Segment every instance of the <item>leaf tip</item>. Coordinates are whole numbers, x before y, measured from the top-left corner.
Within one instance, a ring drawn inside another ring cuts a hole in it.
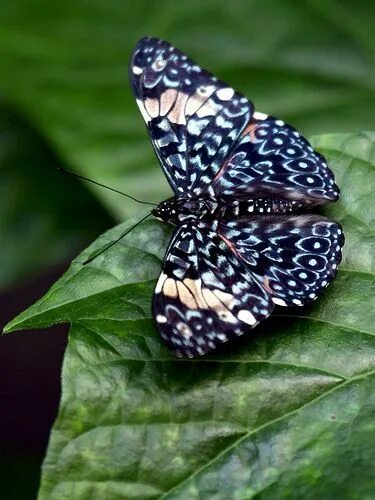
[[[4,326],[1,335],[12,333],[12,332],[22,330],[24,327],[23,320],[19,317],[22,315],[18,315],[15,317]]]
[[[3,328],[2,332],[1,333],[2,335],[10,333],[16,330],[17,328],[13,323],[13,321],[8,322]]]

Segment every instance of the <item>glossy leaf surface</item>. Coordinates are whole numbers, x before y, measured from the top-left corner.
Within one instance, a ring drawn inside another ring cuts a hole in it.
[[[72,325],[63,371],[63,397],[43,468],[40,499],[161,498],[263,498],[371,498],[373,482],[371,471],[374,399],[373,393],[375,356],[374,318],[374,240],[372,232],[374,173],[374,134],[354,134],[315,137],[315,145],[326,155],[342,189],[341,201],[328,209],[329,214],[343,224],[347,242],[342,265],[336,280],[312,308],[280,310],[248,336],[208,357],[191,362],[175,359],[161,343],[150,316],[150,304],[154,283],[170,233],[168,226],[149,220],[133,231],[132,235],[86,266],[81,264],[90,254],[116,238],[132,221],[127,222],[105,234],[72,263],[71,267],[42,299],[8,325],[8,331],[70,321]]]

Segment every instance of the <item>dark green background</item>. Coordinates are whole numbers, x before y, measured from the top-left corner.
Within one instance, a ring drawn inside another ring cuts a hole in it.
[[[35,300],[54,278],[51,269],[61,271],[68,259],[106,228],[139,211],[137,206],[114,194],[56,175],[55,167],[62,165],[150,201],[157,201],[168,194],[168,187],[153,155],[127,80],[127,63],[137,39],[146,34],[165,38],[253,100],[257,109],[280,117],[297,127],[306,135],[374,129],[375,37],[373,27],[375,9],[370,1],[221,1],[80,1],[2,0],[0,9],[0,285],[3,291],[2,311],[5,319],[27,305],[25,297]],[[48,349],[40,359],[31,347],[27,350],[22,336],[18,333],[17,340],[3,342],[2,368],[7,377],[2,377],[4,428],[14,426],[14,417],[5,411],[11,407],[14,394],[9,389],[17,376],[21,403],[31,396],[28,387],[37,382],[32,362],[49,364]],[[28,458],[26,467],[5,455],[7,477],[3,484],[10,484],[17,498],[32,498],[31,488],[36,486],[37,477],[27,472],[34,470]],[[17,423],[25,429],[39,426],[35,422],[44,421],[35,404],[20,406],[19,413],[26,416]],[[50,363],[57,383],[50,390],[55,394],[58,386],[56,366],[63,346]],[[22,372],[23,357],[27,358],[31,371]],[[46,396],[56,406],[57,396]],[[42,334],[35,334],[35,340],[44,338]]]

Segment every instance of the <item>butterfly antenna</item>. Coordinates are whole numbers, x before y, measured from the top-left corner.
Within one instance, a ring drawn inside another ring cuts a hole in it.
[[[90,179],[86,177],[60,167],[58,167],[57,170],[62,173],[68,175],[73,176],[92,183],[99,186],[107,189],[122,195],[136,202],[141,204],[145,204],[155,206],[158,204],[143,201],[139,200],[136,198],[132,196],[113,188],[105,185],[94,180]]]
[[[95,253],[82,263],[82,265],[85,265],[91,262],[95,259],[100,255],[105,252],[119,241],[128,234],[150,216],[153,214],[149,213],[144,217],[137,222],[131,227],[128,229],[115,240],[102,249],[96,253]]]

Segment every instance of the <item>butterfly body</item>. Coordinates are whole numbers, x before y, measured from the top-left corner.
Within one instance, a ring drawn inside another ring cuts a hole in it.
[[[220,344],[247,332],[270,315],[276,306],[303,306],[315,300],[334,278],[340,261],[344,238],[340,224],[310,211],[316,207],[339,199],[339,190],[325,160],[297,130],[278,119],[256,111],[252,102],[199,66],[165,41],[146,36],[137,43],[130,65],[130,78],[138,105],[146,124],[153,147],[174,194],[171,198],[160,203],[152,212],[157,218],[175,226],[153,297],[153,315],[160,334],[170,348],[179,356],[195,357],[210,352]]]
[[[153,215],[160,220],[175,225],[190,219],[197,219],[210,221],[219,220],[228,220],[260,214],[290,214],[295,213],[303,207],[303,202],[299,201],[285,200],[267,198],[241,199],[221,199],[207,196],[202,198],[174,197],[160,203],[157,208],[152,211]]]

